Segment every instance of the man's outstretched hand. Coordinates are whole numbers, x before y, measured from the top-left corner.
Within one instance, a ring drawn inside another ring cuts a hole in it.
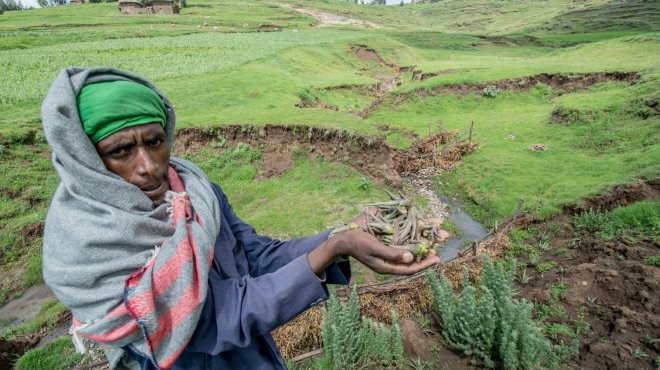
[[[398,275],[411,275],[441,262],[433,249],[420,263],[413,263],[414,257],[411,252],[388,247],[373,236],[363,231],[353,230],[344,232],[333,237],[308,254],[308,260],[314,272],[319,274],[339,256],[351,256],[376,272]]]

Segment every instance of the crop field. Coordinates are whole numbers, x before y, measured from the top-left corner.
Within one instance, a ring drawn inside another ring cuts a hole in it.
[[[45,215],[59,179],[50,162],[50,150],[41,129],[40,104],[54,77],[64,67],[107,65],[129,70],[154,82],[174,104],[180,137],[173,154],[197,163],[227,194],[237,214],[263,234],[283,239],[314,234],[343,224],[361,212],[360,205],[385,199],[382,189],[399,190],[432,210],[434,202],[428,191],[455,202],[446,207],[460,207],[487,230],[520,213],[525,216],[493,233],[498,247],[483,252],[492,258],[518,262],[510,282],[531,305],[512,304],[511,310],[530,310],[529,319],[551,346],[542,348],[546,368],[604,368],[624,363],[633,368],[657,368],[660,359],[659,336],[657,318],[660,151],[660,6],[654,1],[562,0],[545,2],[453,0],[391,6],[362,5],[340,0],[286,1],[190,0],[178,15],[121,15],[115,3],[80,4],[7,12],[0,16],[0,267],[5,272],[0,279],[0,346],[18,345],[7,360],[14,363],[45,334],[67,325],[66,309],[46,294],[30,318],[9,308],[26,290],[41,288],[41,245]],[[448,319],[458,312],[432,314],[432,304],[414,295],[419,302],[391,306],[399,293],[394,290],[362,300],[363,313],[381,321],[391,321],[389,307],[397,312],[406,357],[387,364],[401,368],[455,368],[504,366],[509,359],[460,347]],[[296,327],[314,328],[299,341],[277,339],[286,359],[321,347],[320,310],[311,312],[275,332],[275,339],[296,337]],[[460,153],[424,176],[428,188],[421,192],[408,160],[437,134],[450,140],[433,149],[441,156],[469,140],[477,149]],[[55,338],[48,346],[31,351],[15,364],[20,368],[70,367],[103,360],[91,357],[53,358],[49,352],[74,353],[67,341]],[[481,289],[460,283],[464,264],[474,281],[482,267],[461,258],[442,268],[456,288]],[[334,351],[332,356],[289,363],[294,368],[333,368],[332,357],[348,356]],[[353,283],[361,284],[390,279],[356,267]],[[625,288],[633,278],[639,283],[630,294],[607,290],[613,287]],[[445,226],[458,239],[463,231],[448,218]],[[426,344],[417,353],[409,348],[411,337]],[[594,291],[584,292],[582,280],[594,285]],[[451,297],[432,280],[436,291]]]

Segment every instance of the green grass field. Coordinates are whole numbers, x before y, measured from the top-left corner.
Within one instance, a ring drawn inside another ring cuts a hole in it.
[[[317,19],[268,1],[212,0],[201,2],[191,0],[178,16],[121,15],[115,3],[84,4],[5,13],[0,16],[0,264],[8,274],[0,285],[0,304],[40,281],[40,231],[51,196],[59,180],[50,163],[49,150],[40,130],[39,106],[53,77],[65,66],[109,65],[130,70],[153,81],[169,96],[177,111],[178,127],[202,127],[231,124],[300,124],[348,130],[363,135],[386,135],[391,146],[410,147],[412,134],[423,137],[442,120],[444,128],[466,134],[472,121],[475,125],[474,138],[481,148],[464,160],[464,165],[435,179],[440,191],[466,199],[470,213],[489,225],[510,216],[522,196],[527,208],[546,218],[558,212],[562,206],[638,177],[657,178],[660,168],[660,118],[658,111],[660,84],[660,22],[657,4],[638,0],[623,3],[601,0],[545,2],[543,8],[529,1],[504,2],[455,0],[402,6],[367,6],[339,0],[291,1],[287,3],[310,10],[329,12],[378,24],[379,28],[364,28],[354,25],[321,25]],[[254,180],[262,164],[257,148],[202,149],[187,155],[223,186],[238,214],[261,232],[283,238],[312,234],[346,221],[358,212],[356,205],[383,197],[375,183],[365,187],[362,174],[341,163],[334,163],[298,156],[291,170],[280,178]],[[499,91],[494,98],[482,97],[482,92],[433,94],[441,86],[513,79],[543,73],[639,72],[637,83],[606,81],[571,92],[539,84],[520,91]],[[438,74],[423,81],[412,81],[412,71],[399,74],[400,83],[366,119],[355,114],[375,100],[368,91],[397,73],[395,67],[413,67],[419,72]],[[303,95],[310,94],[338,110],[296,107]],[[356,44],[373,49],[385,63],[356,54]],[[528,151],[532,144],[545,144],[548,151]],[[383,131],[383,124],[398,131]]]

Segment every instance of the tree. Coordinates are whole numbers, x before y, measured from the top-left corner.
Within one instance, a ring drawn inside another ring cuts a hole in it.
[[[0,14],[4,13],[4,11],[9,11],[22,10],[26,9],[19,0],[0,0]]]
[[[68,2],[65,0],[37,0],[38,5],[43,8],[61,5],[64,5]]]

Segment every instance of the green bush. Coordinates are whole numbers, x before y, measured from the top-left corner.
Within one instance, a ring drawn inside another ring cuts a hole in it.
[[[364,318],[360,319],[360,309],[356,290],[354,287],[347,303],[341,303],[332,291],[325,310],[322,332],[324,347],[324,361],[331,369],[347,369],[362,368],[367,366],[378,368],[395,368],[403,357],[403,349],[400,330],[398,326],[395,313],[392,311],[392,326],[388,327],[383,324]]]
[[[482,91],[482,95],[483,97],[494,98],[496,97],[499,91],[496,86],[492,85],[487,85]]]
[[[602,213],[590,209],[575,216],[573,216],[573,223],[576,229],[577,230],[582,232],[589,233],[593,234],[604,230],[609,228],[613,228],[613,225],[609,219],[606,214]]]
[[[508,263],[500,262],[493,265],[487,257],[477,289],[470,284],[467,271],[464,276],[463,288],[460,294],[456,295],[449,280],[442,274],[439,280],[431,270],[427,273],[427,278],[435,297],[435,306],[442,320],[442,334],[449,345],[462,351],[467,355],[481,358],[485,366],[490,368],[521,369],[546,368],[556,363],[557,357],[551,344],[543,335],[539,326],[532,319],[533,305],[524,301],[513,300],[514,290],[512,284],[515,272],[515,262]]]
[[[616,227],[621,228],[634,229],[652,231],[656,231],[660,229],[660,201],[641,201],[628,206],[615,209],[609,213],[609,217]]]
[[[573,216],[573,223],[577,231],[579,231],[592,234],[601,239],[609,240],[615,237],[626,233],[656,235],[660,227],[660,202],[656,201],[640,201],[624,207],[617,208],[607,214],[594,211],[590,209],[578,215]]]
[[[307,88],[306,88],[298,94],[298,96],[301,102],[301,105],[305,106],[309,106],[313,105],[317,103],[319,99],[311,89]]]

